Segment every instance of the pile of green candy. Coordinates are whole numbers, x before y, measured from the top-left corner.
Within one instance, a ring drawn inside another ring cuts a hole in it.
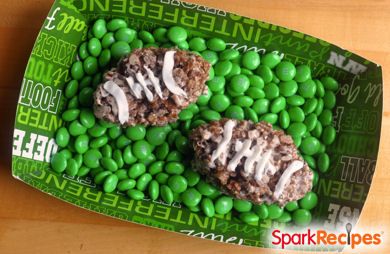
[[[126,21],[119,19],[113,19],[108,22],[99,18],[89,30],[88,39],[80,45],[78,53],[79,58],[72,66],[70,71],[72,79],[66,86],[64,94],[67,99],[67,106],[62,115],[65,125],[57,130],[55,140],[61,150],[52,156],[51,165],[54,171],[72,176],[83,177],[88,176],[106,192],[123,191],[132,199],[140,200],[148,196],[151,200],[162,199],[165,203],[181,202],[193,212],[202,211],[206,216],[223,215],[232,211],[236,218],[250,224],[257,224],[260,220],[269,219],[285,223],[292,221],[297,225],[308,225],[312,218],[310,210],[316,206],[318,199],[314,192],[309,192],[301,200],[288,203],[284,208],[274,205],[256,205],[244,200],[238,200],[220,193],[215,187],[205,182],[199,174],[191,169],[190,164],[193,154],[188,138],[191,129],[210,121],[218,120],[222,117],[250,120],[254,122],[267,121],[291,135],[303,156],[314,173],[313,186],[318,182],[318,170],[325,173],[329,167],[329,157],[326,152],[326,146],[331,144],[335,139],[336,132],[332,124],[332,110],[336,102],[335,92],[338,88],[338,83],[330,76],[312,80],[310,68],[306,65],[295,66],[290,62],[281,60],[279,55],[270,52],[262,56],[254,51],[240,52],[234,49],[228,49],[225,42],[218,38],[204,38],[191,36],[183,27],[158,28],[153,31],[137,31],[128,27]],[[121,57],[130,53],[133,48],[152,47],[176,47],[199,54],[212,64],[208,83],[209,91],[207,95],[201,95],[196,103],[181,111],[178,122],[161,127],[151,127],[137,126],[125,128],[96,119],[92,110],[94,90],[101,81],[103,73],[116,64]]]

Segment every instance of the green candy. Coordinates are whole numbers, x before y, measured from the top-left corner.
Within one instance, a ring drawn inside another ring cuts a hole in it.
[[[121,179],[117,185],[117,189],[120,191],[127,191],[134,188],[136,184],[136,181],[133,179],[123,179],[122,181]]]
[[[320,138],[322,133],[323,129],[322,125],[320,121],[317,121],[315,128],[311,131],[311,133],[314,137],[319,138]]]
[[[107,31],[106,25],[106,21],[103,19],[98,19],[94,24],[92,27],[92,32],[95,37],[99,39],[100,39],[104,36]]]
[[[147,187],[149,183],[152,179],[152,176],[148,173],[146,173],[142,175],[137,179],[136,188],[141,191],[145,191],[145,190]]]
[[[108,49],[104,49],[99,57],[98,62],[99,66],[103,68],[104,67],[105,67],[110,63],[111,57],[111,51]]]
[[[314,113],[318,116],[321,114],[324,108],[324,103],[323,99],[318,99],[318,102],[315,110]]]
[[[249,96],[239,96],[234,99],[234,104],[235,104],[241,107],[249,107],[253,104],[254,100]]]
[[[186,40],[188,35],[187,36],[187,32],[184,28],[177,26],[173,26],[168,30],[167,34],[167,38],[168,36],[169,40],[177,44]]]
[[[87,109],[82,109],[80,113],[80,123],[87,128],[92,128],[95,124],[96,120],[94,115],[92,111],[93,110]]]
[[[206,44],[207,44],[207,47],[211,50],[218,52],[222,51],[226,49],[226,44],[222,39],[216,38],[212,38],[208,40]]]
[[[233,66],[232,62],[228,61],[220,61],[216,63],[214,67],[215,75],[220,76],[224,76],[228,75],[231,71]]]
[[[258,121],[258,117],[256,113],[252,108],[246,108],[248,107],[244,108],[245,119],[248,119],[255,123],[259,122]]]
[[[110,32],[106,34],[105,34],[103,38],[102,39],[102,43],[101,41],[102,47],[102,48],[106,49],[110,48],[110,47],[115,41],[114,33]]]
[[[170,204],[173,202],[174,198],[172,190],[166,185],[162,185],[161,187],[160,185],[160,191],[162,200],[167,203]]]
[[[282,208],[275,204],[270,204],[272,205],[268,206],[268,211],[269,213],[268,218],[271,219],[275,219],[279,218],[282,214],[283,212],[283,208]]]
[[[192,188],[189,188],[180,194],[181,199],[186,206],[190,207],[197,206],[200,202],[202,198],[202,196],[195,188],[191,187]]]
[[[301,83],[306,81],[311,78],[311,71],[309,66],[305,65],[299,65],[301,66],[297,66],[296,69],[295,81],[299,82]]]
[[[283,211],[282,215],[276,220],[281,223],[286,223],[290,222],[292,218],[290,214],[291,213],[289,213],[285,211]]]
[[[215,94],[217,95],[213,95],[210,100],[209,103],[210,108],[218,112],[222,112],[226,110],[230,105],[230,98],[223,94]]]
[[[136,189],[131,189],[126,192],[128,193],[126,193],[129,198],[135,200],[142,200],[144,198],[144,194],[143,192]]]
[[[212,95],[212,93],[209,89],[208,92],[206,95],[203,94],[199,96],[197,101],[196,103],[200,106],[206,106],[210,99]]]
[[[307,130],[307,131],[311,132],[315,127],[317,123],[317,116],[313,113],[312,113],[307,116],[306,117],[304,121],[305,126],[306,124]]]
[[[234,199],[233,204],[234,209],[239,212],[249,212],[252,208],[252,203],[248,201],[244,200]]]
[[[114,59],[118,60],[122,57],[129,54],[131,51],[131,49],[128,43],[124,41],[118,41],[114,43],[113,43],[111,47],[111,54]]]
[[[132,29],[125,27],[121,28],[120,28],[115,32],[114,37],[117,42],[123,42],[127,44],[131,43],[136,37],[136,31]],[[114,43],[113,46],[115,45]]]
[[[116,171],[115,170],[114,174],[117,175],[119,181],[121,181],[127,179],[128,179],[127,172],[128,171],[124,169],[120,169]]]
[[[279,114],[279,123],[281,128],[286,129],[289,127],[290,123],[290,117],[287,111],[286,110],[282,110]]]
[[[326,126],[331,125],[333,117],[333,115],[331,111],[327,109],[324,109],[320,115],[319,114],[319,118],[318,118],[322,125],[322,126]]]
[[[179,175],[183,173],[184,171],[184,165],[182,163],[174,161],[167,162],[164,168],[165,172],[169,174],[174,174]]]
[[[191,50],[201,52],[207,49],[206,43],[205,39],[204,39],[200,37],[193,37],[189,42],[189,47]]]
[[[100,164],[99,161],[102,157],[102,155],[99,150],[95,149],[90,149],[84,153],[83,156],[83,161],[86,166],[90,168],[95,168],[99,167]]]
[[[84,87],[80,92],[78,96],[78,99],[81,106],[86,107],[91,107],[93,104],[93,97],[94,89],[93,89],[90,87]]]
[[[215,212],[218,214],[223,215],[228,213],[232,210],[233,206],[233,200],[231,197],[225,196],[220,196],[215,202]]]
[[[197,183],[196,188],[199,192],[200,193],[205,196],[210,196],[214,194],[217,190],[215,187],[206,182],[202,180],[201,180]]]
[[[78,136],[77,137],[74,143],[74,147],[77,153],[82,154],[83,154],[88,151],[89,147],[88,148],[89,143],[89,139],[88,135],[83,134]]]
[[[109,193],[113,192],[117,187],[117,185],[119,180],[117,175],[113,174],[107,176],[104,181],[103,188],[104,192]]]
[[[160,190],[159,192],[160,187],[158,181],[154,180],[151,180],[148,186],[148,190],[149,196],[151,200],[157,200],[157,199],[159,196]]]
[[[271,104],[270,109],[272,113],[278,113],[286,108],[286,99],[283,97],[279,97],[274,100],[273,101]]]
[[[307,100],[306,101],[303,107],[304,112],[306,115],[311,113],[315,111],[316,107],[317,107],[318,101],[316,98],[311,98]]]
[[[325,89],[332,91],[337,91],[339,86],[337,81],[333,78],[329,76],[326,76],[321,78],[321,81]]]
[[[336,104],[336,98],[335,94],[331,91],[325,91],[324,98],[323,96],[324,106],[325,108],[330,109],[334,108]]]
[[[244,118],[244,110],[240,107],[237,105],[232,105],[228,107],[225,112],[225,117],[234,119],[243,120]]]
[[[299,206],[304,209],[309,210],[313,208],[317,205],[318,199],[317,194],[313,192],[309,191],[311,192],[306,193],[306,195],[300,200],[299,201]]]
[[[278,78],[282,81],[286,81],[293,80],[296,74],[296,69],[294,65],[290,62],[285,61],[281,61],[276,67],[276,69],[275,71]]]
[[[287,133],[292,136],[295,137],[301,137],[306,133],[307,129],[307,127],[302,123],[298,123],[299,122],[295,123],[291,123],[287,129]]]
[[[77,80],[71,80],[67,85],[65,89],[65,94],[64,92],[65,97],[69,99],[76,95],[78,90],[79,85]]]
[[[201,208],[204,214],[208,217],[213,217],[215,214],[215,210],[214,205],[212,199],[205,197],[206,198],[202,198],[201,203]]]
[[[206,50],[201,53],[201,56],[212,65],[215,65],[218,61],[218,54],[215,52],[210,50]]]
[[[149,164],[148,172],[152,175],[155,175],[163,171],[164,165],[164,161],[157,161],[153,162],[150,166]]]
[[[242,212],[244,213],[240,213],[239,218],[244,222],[248,224],[256,224],[259,220],[259,216],[253,212]]]
[[[146,132],[146,140],[147,140],[149,144],[156,146],[160,145],[164,143],[167,136],[167,133],[164,127],[152,126],[154,127],[149,127],[147,131]]]
[[[295,210],[292,216],[292,218],[295,224],[299,226],[306,226],[310,224],[312,217],[310,211],[303,209],[298,209],[296,210]]]
[[[118,166],[118,168],[122,168],[124,166],[124,162],[121,150],[117,149],[113,152],[112,156]]]
[[[320,172],[324,173],[328,171],[330,165],[330,161],[329,156],[325,153],[321,153],[318,157],[317,162],[318,168]]]
[[[301,151],[307,155],[312,155],[316,154],[319,150],[320,146],[320,143],[317,138],[309,136],[303,139],[301,144],[300,147]]]
[[[56,142],[56,144],[60,147],[66,147],[69,143],[70,139],[70,135],[68,131],[65,127],[62,127],[57,130],[55,138]]]
[[[165,173],[161,172],[162,173],[157,174],[155,178],[158,183],[161,184],[166,184],[169,178],[169,175]]]
[[[292,106],[300,106],[304,104],[305,103],[305,99],[302,97],[298,95],[293,95],[287,98],[287,104],[291,105]]]
[[[94,180],[95,183],[98,184],[103,184],[105,180],[108,176],[112,175],[112,172],[108,171],[105,171],[103,170],[101,171],[95,175]]]
[[[192,111],[191,111],[187,109],[183,109],[179,114],[179,119],[182,121],[184,121],[192,119],[193,115]]]
[[[280,82],[279,87],[280,92],[283,96],[288,97],[289,97],[295,94],[298,90],[298,85],[296,81],[294,80],[289,80],[291,81],[286,81]]]
[[[272,81],[273,77],[273,73],[271,69],[267,66],[263,65],[260,65],[256,70],[256,74],[258,74],[263,80],[265,84],[270,83]]]
[[[65,155],[61,153],[55,153],[51,158],[51,165],[52,169],[58,173],[60,173],[64,172],[67,167],[67,160]]]
[[[215,92],[223,90],[225,86],[226,81],[224,77],[219,76],[215,76],[214,78],[207,82],[208,88],[213,92]]]
[[[184,192],[187,188],[188,184],[186,178],[180,175],[173,175],[168,178],[168,182],[167,183],[171,190],[176,193],[180,193]]]
[[[291,121],[296,122],[303,122],[305,118],[305,114],[303,110],[299,107],[294,106],[289,108],[288,111]]]
[[[325,89],[322,83],[322,82],[317,79],[314,80],[316,84],[316,96],[321,97],[323,97],[325,93]]]
[[[84,77],[84,73],[83,64],[81,61],[75,61],[71,67],[70,73],[72,78],[76,80],[80,80]]]
[[[239,93],[243,93],[248,89],[250,85],[250,81],[248,77],[246,75],[240,74],[233,77],[232,78],[229,84],[229,86],[234,92]],[[216,67],[218,65],[217,63]]]
[[[117,170],[118,170],[118,166],[115,161],[115,160],[112,159],[107,157],[102,157],[104,158],[100,159],[100,165],[105,169],[109,171],[113,172]]]
[[[325,145],[329,145],[333,143],[336,137],[336,129],[332,126],[326,126],[322,133],[321,139]]]
[[[71,136],[78,136],[86,133],[87,129],[87,128],[82,125],[78,120],[75,120],[71,122],[68,129]]]
[[[183,174],[183,175],[187,180],[188,186],[192,187],[196,185],[199,182],[200,178],[200,174],[190,169],[186,169]]]
[[[309,79],[302,83],[299,83],[298,87],[298,91],[299,95],[300,95],[305,98],[312,98],[315,96],[316,90],[316,84],[313,80]]]
[[[90,147],[93,148],[98,148],[102,147],[107,144],[108,140],[108,137],[105,135],[102,136],[94,139],[90,142]]]
[[[77,174],[78,177],[83,177],[87,175],[90,171],[90,169],[84,166],[81,166],[78,171]]]
[[[234,49],[227,49],[223,51],[220,54],[220,59],[223,60],[234,60],[238,58],[239,56],[240,58],[240,52],[238,50]]]
[[[248,75],[249,81],[250,81],[250,85],[251,87],[255,87],[261,89],[263,89],[265,84],[264,80],[261,77],[257,75]]]
[[[118,29],[127,27],[127,25],[125,21],[126,20],[120,19],[114,19],[110,20],[107,24],[107,29],[112,32],[118,30]]]
[[[151,148],[149,143],[144,140],[139,140],[135,142],[132,147],[132,151],[135,157],[141,160],[148,158],[151,153]]]
[[[167,29],[163,27],[160,27],[158,28],[153,31],[153,35],[155,39],[157,42],[166,43],[169,41],[167,37],[167,35],[168,29]]]
[[[264,98],[256,100],[252,106],[252,108],[256,113],[260,115],[265,113],[268,112],[269,107],[270,105],[270,101],[268,99]]]
[[[107,130],[108,129],[98,124],[95,124],[92,128],[88,129],[88,134],[92,136],[93,137],[98,137],[104,135]]]
[[[89,54],[87,48],[87,44],[88,44],[87,42],[83,42],[80,46],[78,52],[79,57],[83,60],[89,56]]]
[[[274,99],[278,97],[279,97],[279,87],[274,83],[270,83],[266,85],[265,84],[264,90],[266,98],[270,100]]]
[[[97,38],[94,38],[90,39],[87,45],[88,50],[91,56],[98,57],[100,55],[102,48],[101,42]]]
[[[130,140],[135,141],[144,139],[146,135],[146,129],[144,126],[140,125],[135,125],[137,126],[134,126],[126,128],[126,135]]]
[[[253,99],[258,99],[265,98],[265,92],[261,89],[257,87],[250,87],[246,90],[245,94],[249,96]]]
[[[142,175],[146,172],[146,166],[144,164],[140,163],[134,163],[136,164],[132,164],[128,171],[128,174],[129,178],[135,179]]]
[[[221,119],[221,114],[216,111],[208,109],[201,111],[201,113],[200,114],[203,119],[207,121],[217,121]]]
[[[260,204],[262,205],[254,205],[253,208],[254,212],[258,215],[260,219],[264,219],[268,218],[269,214],[269,212],[268,207],[264,204]]]
[[[155,40],[152,34],[152,33],[149,32],[145,30],[143,30],[138,33],[138,37],[145,43],[155,43]]]
[[[276,66],[281,62],[281,59],[279,55],[271,52],[264,55],[262,59],[262,64],[272,69]]]
[[[291,212],[299,208],[298,203],[297,201],[290,201],[290,202],[286,204],[285,208],[286,210]]]
[[[155,152],[156,158],[160,160],[164,160],[169,153],[169,144],[166,142],[164,142],[164,143],[156,147]]]
[[[255,70],[260,64],[260,57],[258,53],[254,51],[247,51],[242,57],[241,59],[242,65],[246,68],[250,70]]]

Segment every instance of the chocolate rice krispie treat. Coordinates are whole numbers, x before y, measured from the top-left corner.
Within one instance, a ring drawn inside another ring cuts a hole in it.
[[[246,120],[242,121],[231,119],[223,119],[202,125],[192,131],[190,138],[195,152],[194,169],[205,176],[207,180],[216,186],[220,187],[221,191],[236,198],[248,200],[257,204],[265,203],[270,204],[275,203],[282,206],[291,201],[301,199],[312,187],[313,174],[307,164],[299,155],[291,137],[280,130],[273,130],[272,125],[266,122],[254,123]]]
[[[127,126],[132,126],[137,124],[150,125],[164,125],[177,120],[179,112],[190,104],[196,102],[198,97],[202,94],[207,94],[207,87],[205,83],[209,76],[210,64],[200,56],[190,52],[173,48],[170,49],[149,47],[135,50],[128,56],[120,60],[117,67],[111,70],[105,74],[103,83],[98,86],[94,94],[94,112],[97,118]]]

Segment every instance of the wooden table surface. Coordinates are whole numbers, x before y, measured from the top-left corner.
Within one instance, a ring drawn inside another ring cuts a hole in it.
[[[11,142],[16,104],[24,69],[34,41],[42,23],[52,4],[52,0],[0,0],[0,78],[0,110],[1,114],[0,139],[0,253],[159,253],[281,253],[281,251],[267,250],[236,246],[198,239],[124,222],[83,210],[44,194],[11,177]],[[390,253],[390,171],[386,162],[390,156],[390,78],[390,0],[325,0],[321,1],[307,0],[239,0],[190,0],[197,3],[215,7],[287,27],[324,39],[365,57],[383,66],[385,87],[383,124],[379,158],[371,189],[359,222],[359,227],[376,227],[384,231],[384,236],[388,238],[380,251],[359,250],[358,253]]]

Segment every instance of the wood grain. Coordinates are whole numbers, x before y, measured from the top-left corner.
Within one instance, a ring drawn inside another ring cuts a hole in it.
[[[50,0],[1,0],[0,5],[0,78],[0,110],[1,114],[0,135],[0,253],[179,253],[282,253],[274,250],[263,250],[247,247],[241,247],[188,237],[172,233],[120,221],[80,209],[37,191],[11,177],[11,146],[15,107],[25,66],[36,36],[43,21],[52,3]],[[385,239],[390,233],[390,176],[387,162],[390,155],[390,93],[390,35],[389,31],[390,15],[390,1],[382,0],[350,0],[338,1],[334,0],[320,1],[309,0],[295,1],[275,0],[271,1],[257,0],[190,0],[197,3],[211,6],[291,28],[323,39],[339,45],[382,65],[384,73],[384,111],[380,152],[371,190],[359,222],[359,227],[376,227],[384,231]],[[390,253],[390,238],[379,250],[374,250],[375,253]],[[369,253],[373,251],[360,249],[354,252],[348,250],[344,253]]]

